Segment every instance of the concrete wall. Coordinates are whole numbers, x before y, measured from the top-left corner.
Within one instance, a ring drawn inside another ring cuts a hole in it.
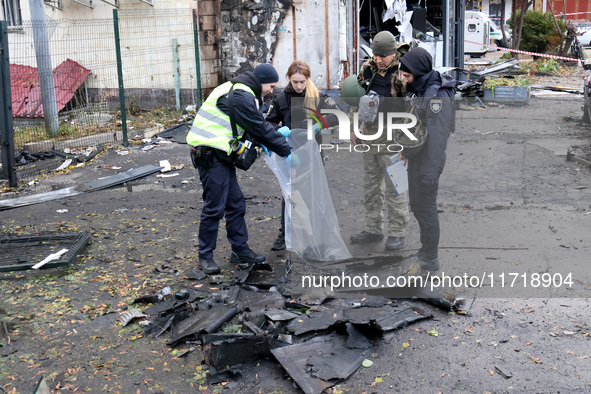
[[[348,43],[342,40],[340,31],[346,31],[347,26],[341,26],[346,19],[341,15],[347,12],[346,2],[337,0],[297,0],[292,3],[286,0],[269,1],[221,0],[221,51],[222,79],[227,80],[240,73],[251,70],[258,64],[266,62],[273,64],[280,74],[279,88],[286,85],[285,74],[289,65],[295,60],[302,60],[308,63],[312,71],[312,79],[320,89],[338,87],[343,77],[347,51],[342,48]],[[328,7],[328,18],[325,12]]]

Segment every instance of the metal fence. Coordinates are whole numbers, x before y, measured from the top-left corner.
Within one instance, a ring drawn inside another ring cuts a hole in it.
[[[18,30],[11,29],[8,38],[15,148],[17,164],[32,161],[40,152],[67,151],[83,147],[88,154],[88,147],[109,143],[127,144],[127,139],[143,135],[146,130],[154,132],[178,121],[181,110],[188,106],[194,106],[200,102],[199,61],[196,46],[197,37],[193,11],[189,9],[151,10],[145,11],[113,11],[113,18],[105,19],[47,20],[42,27],[39,22],[24,21]],[[43,105],[43,96],[49,93],[57,108],[57,127],[48,124]],[[39,39],[38,29],[45,30],[41,37],[47,38],[45,43]],[[52,76],[53,86],[46,84],[48,75]],[[27,173],[25,166],[16,168],[23,174]]]

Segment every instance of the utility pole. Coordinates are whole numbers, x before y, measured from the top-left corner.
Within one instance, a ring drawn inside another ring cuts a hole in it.
[[[12,111],[12,104],[10,82],[10,75],[8,45],[7,22],[2,20],[0,23],[0,115],[0,157],[2,165],[2,177],[8,179],[10,187],[17,187],[17,176],[15,168],[14,135]]]
[[[54,82],[51,63],[51,57],[49,49],[49,40],[47,30],[47,26],[44,3],[43,0],[29,0],[30,9],[33,31],[34,44],[37,63],[37,67],[41,92],[41,98],[46,130],[50,136],[54,137],[58,136],[58,131],[59,123]]]

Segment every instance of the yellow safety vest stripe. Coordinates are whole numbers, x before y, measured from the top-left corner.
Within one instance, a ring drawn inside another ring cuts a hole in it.
[[[199,110],[196,116],[192,126],[187,136],[187,144],[194,146],[201,145],[210,147],[224,151],[229,155],[232,150],[230,143],[233,139],[233,135],[229,116],[221,111],[217,106],[218,99],[229,92],[232,86],[232,82],[227,82],[215,88]],[[233,89],[240,89],[252,94],[256,100],[256,96],[250,87],[240,83],[235,83]],[[239,137],[243,134],[244,130],[238,125],[237,126]]]

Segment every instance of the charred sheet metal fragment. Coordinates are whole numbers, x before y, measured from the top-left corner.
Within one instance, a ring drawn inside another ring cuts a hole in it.
[[[418,309],[409,307],[402,309],[389,306],[385,306],[380,308],[374,308],[364,307],[352,309],[330,309],[320,312],[310,312],[306,315],[302,315],[288,324],[287,329],[296,335],[300,335],[309,332],[327,330],[334,326],[348,322],[357,325],[365,325],[379,330],[384,332],[397,329],[403,327],[412,323],[430,317],[425,315]]]
[[[251,270],[247,269],[248,270],[237,270],[232,273],[232,281],[235,283],[241,284],[245,282],[247,280]]]
[[[0,200],[0,210],[4,210],[24,206],[31,205],[77,195],[87,192],[103,189],[134,180],[151,174],[160,171],[161,167],[152,165],[145,166],[129,170],[116,175],[109,176],[103,179],[93,181],[76,186],[39,194],[4,200]]]
[[[239,295],[240,291],[240,287],[235,285],[230,287],[222,298],[222,301],[227,304],[233,304],[237,302]]]
[[[203,350],[206,364],[215,368],[219,371],[239,365],[251,362],[263,357],[270,357],[271,355],[266,337],[261,335],[243,334],[206,334],[202,336],[204,345]]]
[[[262,335],[264,334],[264,331],[259,327],[253,323],[249,321],[244,321],[243,324],[245,326],[255,334]]]
[[[352,349],[368,349],[372,346],[367,337],[351,323],[347,323],[346,326],[348,337],[347,342],[347,346]]]
[[[265,314],[270,320],[275,321],[284,321],[291,320],[297,317],[298,317],[298,315],[294,313],[285,310],[277,309],[270,309],[265,312]]]
[[[381,331],[391,331],[405,326],[411,323],[428,317],[412,308],[407,308],[401,309],[388,306],[380,308],[358,308],[345,311],[345,319],[355,325],[365,325],[373,327]]]
[[[208,276],[202,270],[198,269],[192,271],[186,275],[186,279],[191,280],[201,280],[206,278]]]
[[[566,159],[567,161],[571,161],[578,162],[576,163],[589,167],[587,168],[591,168],[591,162],[582,158],[578,157],[573,153],[569,151],[567,151]]]
[[[165,332],[168,330],[171,324],[174,319],[174,316],[171,316],[164,325],[154,336],[154,338],[158,338],[159,337]]]
[[[148,165],[132,169],[131,169],[121,173],[79,185],[76,189],[79,191],[86,192],[100,190],[137,179],[160,171],[162,167],[155,165]]]
[[[229,307],[221,304],[215,304],[211,309],[200,311],[179,322],[173,329],[173,338],[166,344],[173,346],[189,336],[198,336],[204,333],[213,333],[222,326],[225,322],[229,320],[238,313],[238,307],[236,306]]]
[[[144,314],[145,313],[151,316],[164,315],[173,310],[177,307],[185,303],[172,298],[169,299],[165,299],[150,307],[144,310]]]
[[[509,379],[513,377],[513,375],[509,372],[504,371],[499,368],[500,367],[494,366],[495,370],[498,374],[506,379]]]
[[[415,296],[420,299],[431,304],[450,311],[454,311],[463,314],[469,313],[476,296],[476,292],[474,291],[460,295],[455,290],[451,289],[440,288],[432,289],[428,286],[420,287],[417,286],[414,290]]]
[[[345,379],[359,367],[365,357],[365,352],[357,349],[347,349],[345,339],[334,334],[314,338],[308,342],[272,349],[272,353],[298,385],[306,394],[318,394],[337,383],[340,379]]]
[[[296,335],[300,335],[309,332],[326,330],[333,326],[344,323],[345,321],[343,309],[329,309],[321,312],[311,312],[306,315],[302,315],[290,322],[287,327],[288,331],[292,332]]]
[[[356,349],[340,348],[332,350],[330,354],[315,354],[310,357],[308,361],[309,369],[313,376],[327,381],[338,380],[342,380],[347,378],[360,367],[365,357],[363,353]]]

